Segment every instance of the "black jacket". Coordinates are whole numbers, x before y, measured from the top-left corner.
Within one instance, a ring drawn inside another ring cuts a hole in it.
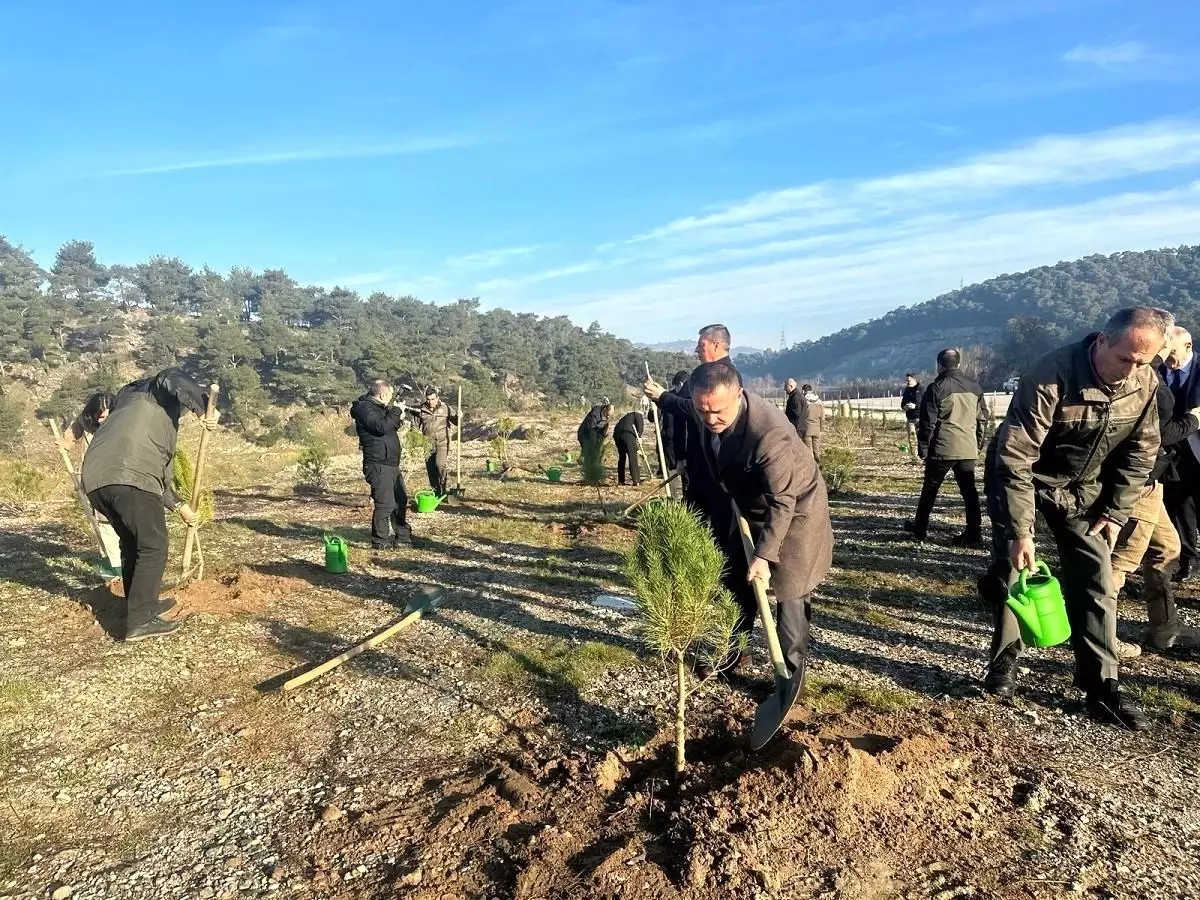
[[[911,387],[905,386],[901,399],[901,407],[908,421],[915,422],[919,420],[921,411],[921,387],[919,383]]]
[[[595,432],[601,441],[608,436],[609,424],[607,409],[604,405],[598,404],[589,411],[581,423],[577,431],[577,438],[582,445],[585,435],[589,432]]]
[[[645,424],[645,417],[639,412],[630,412],[619,419],[613,429],[613,437],[616,441],[621,435],[626,433],[631,434],[636,438],[640,438],[644,432]]]
[[[367,392],[352,404],[350,414],[354,422],[363,455],[364,464],[375,464],[398,466],[400,462],[400,441],[397,433],[403,421],[404,409],[398,406],[386,407]]]
[[[787,419],[793,426],[799,435],[803,435],[805,430],[804,392],[798,388],[787,395],[784,413]]]
[[[114,485],[127,485],[161,497],[164,506],[173,510],[180,501],[173,489],[173,459],[176,447],[180,417],[188,410],[203,415],[206,410],[208,395],[201,386],[178,369],[168,369],[151,378],[131,383],[121,390],[102,428],[98,428],[84,459],[81,478],[86,493]]]
[[[685,423],[685,442],[682,457],[678,453],[678,435],[676,435],[677,460],[682,458],[687,476],[685,500],[695,508],[711,518],[710,506],[716,501],[712,496],[717,489],[708,465],[705,461],[701,437],[702,427],[694,414],[689,384],[685,383],[677,392],[669,391],[662,394],[657,402],[664,415],[664,422],[668,417],[679,416]],[[732,361],[728,357],[723,360],[732,366]]]
[[[1200,430],[1200,419],[1186,411],[1179,417],[1175,416],[1176,401],[1173,393],[1164,381],[1160,370],[1156,396],[1160,424],[1161,442],[1160,452],[1147,484],[1152,484],[1158,481],[1169,482],[1179,482],[1179,475],[1176,466],[1179,451],[1187,452],[1186,448],[1179,446]]]
[[[990,417],[981,387],[957,369],[946,371],[939,375],[926,390],[922,401],[918,431],[918,448],[920,457],[947,460],[977,459],[985,444]]]

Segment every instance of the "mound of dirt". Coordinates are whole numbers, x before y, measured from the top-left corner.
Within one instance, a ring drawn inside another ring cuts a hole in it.
[[[421,900],[456,898],[678,898],[682,900],[819,896],[863,900],[888,897],[968,897],[992,890],[1009,843],[999,831],[1014,812],[983,736],[943,718],[918,726],[893,718],[826,718],[787,729],[760,754],[747,754],[744,745],[748,708],[738,715],[714,721],[689,741],[690,770],[678,785],[671,778],[671,749],[664,733],[636,754],[588,760],[580,752],[542,758],[520,750],[457,778],[423,784],[411,800],[346,823],[340,832],[321,836],[321,853],[336,856],[346,848],[401,856],[387,893],[365,891],[354,896],[401,896]]]
[[[242,569],[238,573],[215,579],[192,581],[172,593],[178,604],[173,614],[207,613],[221,616],[265,611],[276,600],[310,590],[312,585],[304,579],[263,574],[249,569]]]

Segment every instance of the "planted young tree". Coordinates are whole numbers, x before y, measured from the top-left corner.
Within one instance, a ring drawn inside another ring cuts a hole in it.
[[[580,467],[582,479],[585,484],[598,486],[604,483],[606,474],[605,461],[606,443],[596,431],[588,430],[581,438],[580,442],[581,446]]]
[[[710,528],[694,513],[677,500],[654,500],[640,515],[635,542],[626,559],[626,572],[635,593],[644,640],[662,659],[675,675],[675,773],[682,773],[686,762],[686,713],[688,697],[706,680],[697,676],[693,663],[706,665],[713,674],[732,656],[736,646],[735,629],[740,609],[721,582],[725,559],[714,543]]]
[[[173,489],[180,499],[190,503],[195,479],[195,467],[191,455],[181,447],[177,447],[173,460]],[[201,487],[199,502],[196,511],[202,523],[212,522],[215,510],[215,499],[213,489]]]

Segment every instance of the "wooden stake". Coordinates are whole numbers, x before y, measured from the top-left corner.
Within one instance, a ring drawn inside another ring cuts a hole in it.
[[[665,490],[665,495],[669,498],[673,496],[672,489],[670,485],[671,481],[666,476],[667,469],[664,448],[663,450],[661,423],[662,407],[654,402],[654,417],[657,451],[663,479],[663,486]],[[649,364],[644,362],[648,381],[651,380]]]
[[[191,496],[189,504],[198,517],[203,477],[211,428],[206,425],[202,430],[193,480]],[[187,580],[191,567],[193,547],[198,551],[198,564],[196,577],[202,580],[204,568],[203,554],[199,547],[199,539],[198,535],[199,523],[188,526],[183,559],[183,575],[180,582]],[[215,411],[219,389],[219,385],[214,383],[210,385],[206,419],[210,419]]]
[[[460,383],[457,390],[457,461],[456,484],[456,494],[461,495],[462,488],[461,479],[462,457],[462,424],[463,420],[462,397],[462,387]]]
[[[352,647],[335,657],[294,677],[283,684],[282,691],[290,691],[309,682],[338,667],[345,662],[377,646],[416,622],[426,613],[431,611],[442,601],[440,592],[426,600],[416,609],[393,622],[362,642]]]

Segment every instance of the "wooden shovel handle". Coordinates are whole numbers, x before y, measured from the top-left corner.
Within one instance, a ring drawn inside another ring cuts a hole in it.
[[[751,582],[767,642],[769,654],[777,679],[787,680],[789,678],[775,623],[767,596],[765,586],[761,579],[753,579]],[[738,509],[736,503],[732,503],[736,517],[747,565],[751,565],[754,558],[754,544],[748,523]]]

